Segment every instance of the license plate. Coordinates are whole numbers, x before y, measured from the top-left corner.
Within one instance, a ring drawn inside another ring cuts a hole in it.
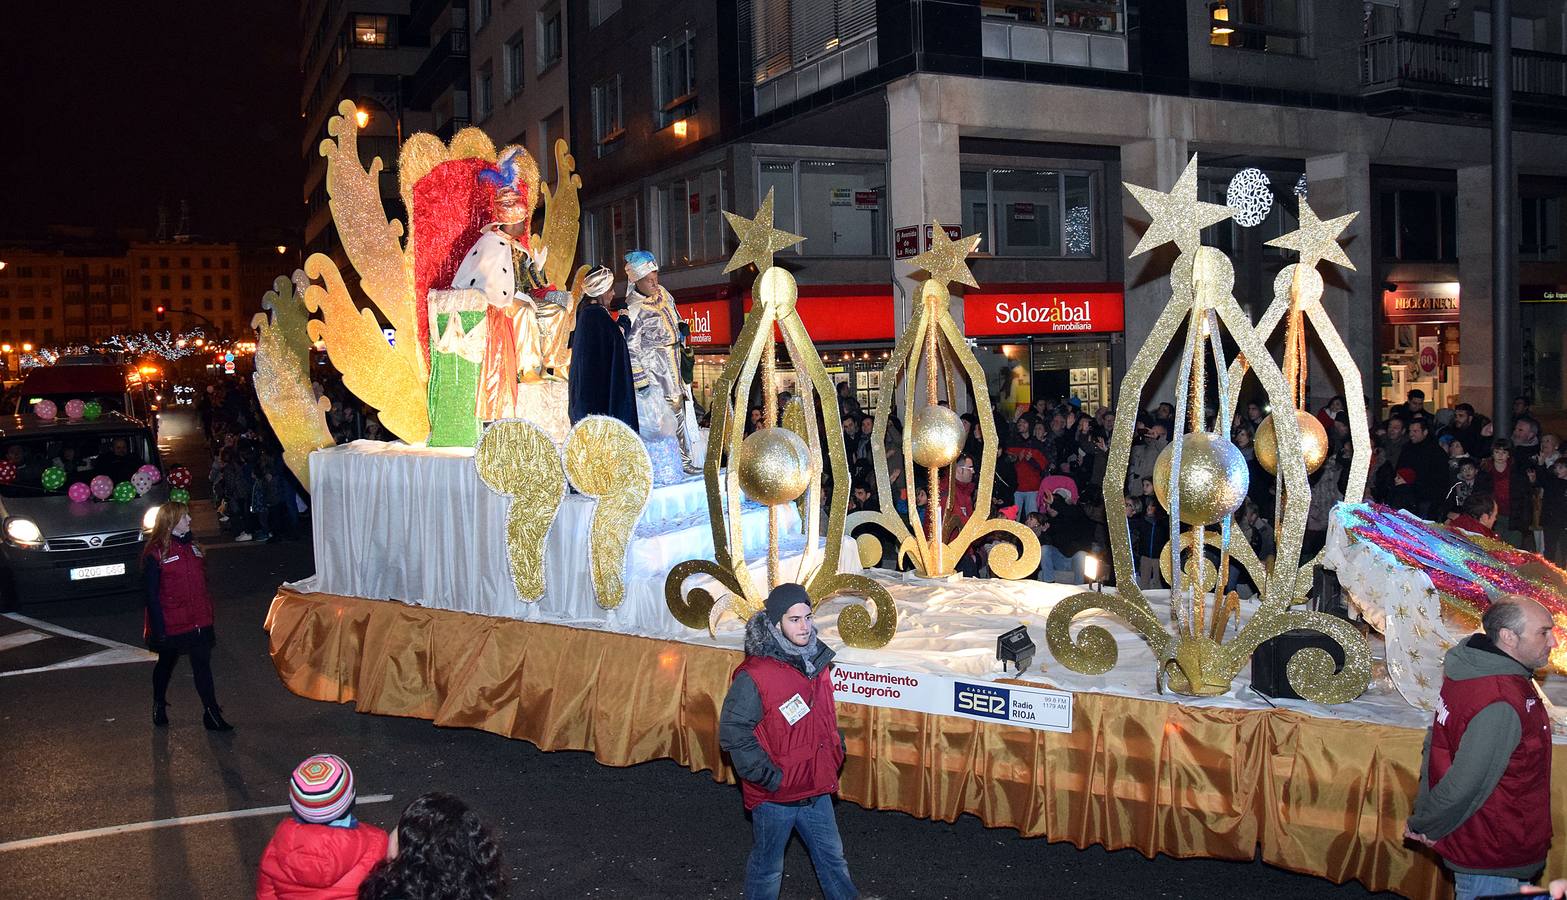
[[[104,565],[74,568],[69,571],[70,580],[82,580],[120,575],[124,575],[126,570],[125,563],[118,563]]]

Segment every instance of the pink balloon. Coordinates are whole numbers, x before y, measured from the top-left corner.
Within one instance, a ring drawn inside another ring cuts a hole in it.
[[[34,406],[34,413],[37,418],[44,421],[49,421],[55,419],[58,412],[56,404],[52,400],[46,399],[41,399]]]
[[[156,484],[160,482],[162,478],[161,472],[154,466],[150,464],[146,464],[138,469],[137,474],[146,475],[152,484]]]
[[[69,499],[75,502],[80,503],[87,502],[90,496],[90,491],[87,483],[77,482],[70,485],[68,492]]]
[[[65,410],[66,414],[69,419],[79,419],[83,417],[85,406],[84,400],[76,399],[68,400],[65,406]]]
[[[111,496],[115,486],[113,480],[106,475],[98,475],[93,478],[90,483],[90,490],[92,495],[99,500],[104,500]]]

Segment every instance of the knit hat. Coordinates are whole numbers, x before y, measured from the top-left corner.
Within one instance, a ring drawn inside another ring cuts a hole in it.
[[[305,823],[326,824],[342,818],[352,807],[356,796],[352,771],[345,761],[333,754],[319,754],[306,759],[293,772],[290,784],[289,802],[295,815]]]
[[[1407,467],[1403,467],[1396,470],[1395,474],[1397,478],[1402,479],[1403,483],[1407,485],[1415,483],[1417,479],[1416,473],[1414,469]]]
[[[651,252],[644,250],[633,250],[624,255],[625,271],[631,281],[637,281],[659,268],[656,258]]]
[[[771,591],[765,603],[765,611],[768,621],[774,625],[778,625],[789,609],[800,603],[810,604],[809,594],[801,585],[794,583],[783,583]]]

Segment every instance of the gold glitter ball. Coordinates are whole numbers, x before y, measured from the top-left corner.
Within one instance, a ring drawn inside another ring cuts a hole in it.
[[[1232,515],[1245,499],[1250,483],[1245,457],[1234,444],[1219,436],[1204,431],[1183,436],[1180,480],[1180,520],[1189,525],[1213,525]],[[1165,508],[1169,508],[1168,487],[1170,479],[1174,445],[1164,448],[1156,461],[1153,480],[1156,497]]]
[[[749,498],[769,506],[776,506],[794,501],[808,488],[810,479],[809,453],[805,441],[787,428],[773,427],[760,430],[743,439],[736,464],[740,487]]]
[[[963,422],[957,414],[947,407],[927,404],[919,409],[912,418],[912,446],[913,458],[918,465],[929,468],[939,468],[951,464],[961,453],[964,442]]]
[[[1300,410],[1294,410],[1300,438],[1300,449],[1308,475],[1317,471],[1326,460],[1329,448],[1328,437],[1319,419],[1313,414]],[[1259,426],[1254,437],[1254,450],[1259,463],[1268,473],[1277,475],[1278,470],[1278,447],[1273,415],[1269,415]]]

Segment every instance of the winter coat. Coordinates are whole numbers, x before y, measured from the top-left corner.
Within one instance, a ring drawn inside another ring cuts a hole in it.
[[[350,828],[304,823],[290,817],[278,826],[261,859],[256,891],[257,900],[351,900],[357,896],[359,887],[374,866],[385,857],[388,841],[387,833],[367,823],[357,822]]]
[[[833,650],[819,642],[812,661],[814,675],[806,676],[802,662],[778,646],[764,611],[747,621],[745,640],[745,659],[733,674],[730,689],[724,700],[719,727],[720,747],[727,752],[741,781],[744,804],[749,811],[763,802],[789,803],[836,792],[845,749],[837,724],[832,685]],[[796,715],[791,725],[787,712]]]
[[[151,645],[212,628],[214,621],[213,605],[206,583],[204,558],[188,532],[184,537],[172,536],[166,551],[160,554],[155,546],[149,543],[143,551],[143,571],[146,611],[144,634]]]

